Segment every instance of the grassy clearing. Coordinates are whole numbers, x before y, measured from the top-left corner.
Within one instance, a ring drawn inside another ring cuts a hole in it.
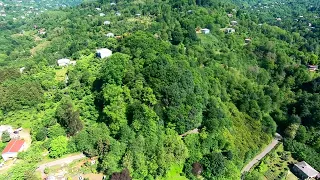
[[[60,81],[64,81],[65,80],[68,69],[69,68],[64,68],[56,70],[56,73],[55,80]]]
[[[38,44],[38,45],[31,49],[30,50],[31,55],[35,55],[38,51],[42,50],[47,47],[50,43],[50,41],[45,41]]]
[[[183,166],[181,166],[177,164],[173,166],[172,166],[169,172],[168,172],[166,177],[161,180],[189,180],[184,176],[179,175],[183,172],[182,171]]]

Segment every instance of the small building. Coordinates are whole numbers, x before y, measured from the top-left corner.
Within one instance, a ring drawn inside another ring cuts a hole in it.
[[[138,13],[136,14],[135,15],[135,16],[140,17],[142,15]]]
[[[112,51],[106,48],[100,48],[102,49],[98,49],[96,52],[96,56],[100,58],[106,58],[111,56],[112,55]]]
[[[104,25],[110,25],[112,23],[109,21],[104,21]]]
[[[65,59],[61,59],[57,60],[57,62],[58,66],[65,67],[63,66],[68,66],[71,62],[71,60],[69,59],[63,58]]]
[[[94,8],[98,11],[101,11],[101,8]]]
[[[201,33],[204,34],[209,34],[210,32],[210,30],[206,28],[202,29],[201,28]]]
[[[25,141],[23,140],[18,140],[14,139],[16,140],[11,140],[2,152],[2,157],[4,160],[5,161],[10,160],[8,159],[13,158],[17,157],[18,153],[19,152],[23,151],[25,148]]]
[[[234,26],[238,25],[238,22],[236,21],[232,21],[230,22],[232,26]]]
[[[20,73],[22,74],[24,72],[25,68],[26,67],[23,67],[19,69]]]
[[[320,174],[319,173],[318,171],[317,171],[307,163],[304,161],[296,163],[293,167],[293,170],[296,175],[299,176],[300,179],[307,180],[314,178],[318,178]]]
[[[45,29],[43,28],[42,28],[38,30],[38,33],[41,35],[45,35],[46,33]]]
[[[308,68],[310,72],[318,71],[318,65],[308,65]]]
[[[113,2],[109,4],[112,6],[115,6],[117,4]]]
[[[251,42],[251,39],[250,38],[246,38],[245,40],[245,44],[246,42],[247,44]]]
[[[235,33],[235,29],[231,28],[226,28],[225,31],[226,33],[231,34],[231,33]]]
[[[121,13],[120,12],[116,12],[115,15],[117,16],[121,16]]]
[[[226,15],[230,18],[233,17],[233,14],[230,13]]]
[[[106,15],[103,13],[98,14],[102,17]]]
[[[282,21],[282,19],[280,18],[276,18],[277,21]]]
[[[106,37],[111,38],[115,37],[114,36],[114,34],[112,33],[108,33],[107,32]]]

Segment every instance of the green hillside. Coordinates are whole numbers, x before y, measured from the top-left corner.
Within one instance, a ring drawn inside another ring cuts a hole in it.
[[[318,47],[305,48],[307,42],[311,41],[311,37],[266,23],[260,24],[255,13],[241,9],[237,5],[217,0],[191,0],[187,1],[165,0],[124,0],[114,1],[100,0],[96,2],[85,2],[75,7],[49,11],[24,21],[6,22],[0,28],[0,123],[30,129],[33,141],[31,148],[17,156],[21,161],[16,166],[1,175],[1,179],[37,179],[40,174],[34,173],[37,166],[48,159],[55,159],[70,153],[83,152],[86,156],[98,158],[95,172],[103,173],[109,179],[116,179],[121,171],[123,176],[128,175],[133,179],[240,179],[240,172],[244,165],[248,162],[270,142],[276,130],[286,136],[285,148],[293,152],[300,150],[301,154],[293,154],[294,158],[305,160],[319,170],[319,141],[314,141],[318,136],[319,126],[317,109],[320,101],[318,93],[318,73],[308,71],[307,64],[318,64],[319,54]],[[94,54],[98,48],[109,48],[114,54],[110,57],[102,59]],[[77,63],[66,67],[57,67],[57,59],[67,58]],[[200,132],[181,137],[180,135],[197,128]],[[210,30],[210,34],[201,34],[204,28]],[[194,167],[201,164],[201,173]],[[233,28],[234,32],[227,33],[227,28]]]

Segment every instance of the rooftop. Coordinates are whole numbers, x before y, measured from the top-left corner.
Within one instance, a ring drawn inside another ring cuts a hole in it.
[[[305,174],[309,177],[315,177],[320,174],[319,173],[318,171],[317,171],[307,163],[304,161],[297,163],[294,165],[299,169]]]
[[[2,152],[2,154],[10,152],[19,152],[19,151],[25,142],[24,140],[11,140],[6,147]]]

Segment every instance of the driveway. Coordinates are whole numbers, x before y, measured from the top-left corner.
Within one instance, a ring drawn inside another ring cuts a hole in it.
[[[36,171],[42,172],[41,173],[44,178],[45,174],[44,172],[45,168],[48,168],[53,166],[62,165],[64,165],[69,164],[74,161],[79,160],[86,157],[83,153],[79,154],[68,157],[60,159],[50,162],[43,164],[38,167]]]
[[[249,162],[241,171],[241,173],[248,172],[249,172],[250,169],[263,158],[279,143],[282,138],[280,134],[276,133],[275,137],[274,138],[270,144],[266,147],[264,149],[261,153],[254,157],[254,159]]]

